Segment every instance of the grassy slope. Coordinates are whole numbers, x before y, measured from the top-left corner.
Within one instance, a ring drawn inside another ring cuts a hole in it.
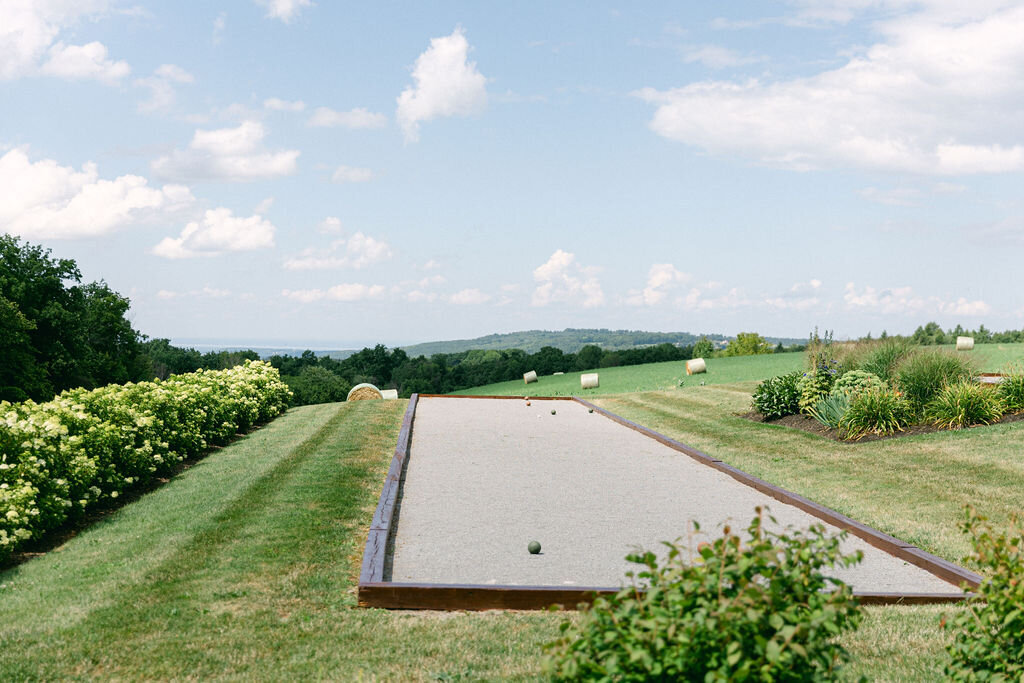
[[[208,459],[47,555],[0,574],[0,679],[104,678],[340,678],[429,679],[444,672],[452,679],[535,678],[540,672],[540,644],[555,637],[561,616],[535,613],[423,614],[354,609],[354,589],[365,532],[393,449],[405,401],[313,406],[297,409]],[[699,387],[689,381],[684,389],[598,398],[601,405],[956,561],[968,546],[955,530],[961,502],[984,502],[983,510],[1000,521],[1017,504],[1024,481],[1024,457],[1015,446],[1024,434],[1024,423],[876,443],[842,444],[740,419],[731,413],[746,411],[753,382]],[[945,636],[937,627],[941,607],[873,608],[859,632],[843,639],[856,657],[850,672],[897,680],[935,680],[942,665]],[[765,374],[765,368],[733,365],[734,377],[742,372]],[[779,362],[780,355],[751,360]],[[711,367],[721,380],[727,369]]]
[[[803,353],[784,353],[767,355],[707,359],[707,374],[686,376],[684,361],[658,363],[584,371],[599,373],[601,387],[584,391],[580,386],[580,371],[557,376],[542,376],[537,383],[526,385],[520,380],[492,384],[454,392],[459,395],[471,395],[592,396],[604,394],[667,390],[681,387],[685,388],[712,385],[749,381],[757,381],[803,368],[804,358]],[[988,344],[977,346],[971,353],[982,371],[995,372],[1003,370],[1011,363],[1024,364],[1024,344]]]
[[[322,405],[297,409],[223,450],[49,554],[0,574],[0,680],[83,678],[121,679],[220,678],[267,680],[326,678],[352,680],[364,675],[407,680],[443,672],[508,678],[536,669],[539,643],[555,635],[555,620],[545,614],[467,615],[451,618],[354,609],[354,590],[365,534],[392,453],[406,401]]]

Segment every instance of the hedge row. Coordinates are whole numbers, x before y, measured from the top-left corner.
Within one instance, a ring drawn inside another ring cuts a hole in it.
[[[247,361],[245,365],[221,371],[200,371],[151,382],[107,386],[93,390],[77,389],[65,391],[49,402],[0,403],[0,560],[29,539],[37,538],[100,502],[172,471],[177,463],[204,452],[209,446],[226,444],[234,435],[283,412],[292,396],[276,370],[266,362]]]

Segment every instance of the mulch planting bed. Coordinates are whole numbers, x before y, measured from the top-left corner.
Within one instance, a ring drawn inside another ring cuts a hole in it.
[[[926,434],[941,431],[950,431],[926,424],[909,426],[905,430],[886,436],[868,434],[855,441],[848,441],[841,438],[837,431],[826,427],[811,417],[804,415],[792,415],[773,420],[765,419],[763,415],[752,411],[739,416],[752,421],[783,426],[808,432],[846,443],[877,441]],[[1000,424],[1024,421],[1024,413],[1020,414],[1007,415],[994,424]],[[983,428],[990,425],[976,425],[967,429]]]

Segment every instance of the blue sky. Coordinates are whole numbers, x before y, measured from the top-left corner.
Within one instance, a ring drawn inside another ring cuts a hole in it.
[[[1024,2],[874,0],[768,3],[341,3],[303,0],[155,3],[106,0],[4,0],[0,10],[0,229],[79,261],[85,280],[103,279],[131,299],[134,326],[151,336],[232,343],[343,347],[382,342],[390,345],[534,328],[597,327],[805,336],[814,326],[836,330],[837,337],[910,331],[926,321],[1001,329],[1024,327],[1019,268],[1024,249]]]

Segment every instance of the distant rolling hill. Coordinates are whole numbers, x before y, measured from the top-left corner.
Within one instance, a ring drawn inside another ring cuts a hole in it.
[[[593,344],[607,350],[628,349],[666,343],[682,346],[694,344],[704,335],[721,347],[731,337],[719,334],[702,335],[685,332],[652,332],[632,330],[580,329],[569,328],[561,331],[534,330],[488,335],[472,339],[430,342],[401,347],[412,357],[423,355],[428,356],[439,353],[454,353],[475,349],[492,350],[521,349],[528,353],[535,353],[545,346],[555,347],[567,353],[576,352],[584,346]],[[766,338],[773,344],[781,342],[786,345],[806,343],[805,339],[785,338]]]

